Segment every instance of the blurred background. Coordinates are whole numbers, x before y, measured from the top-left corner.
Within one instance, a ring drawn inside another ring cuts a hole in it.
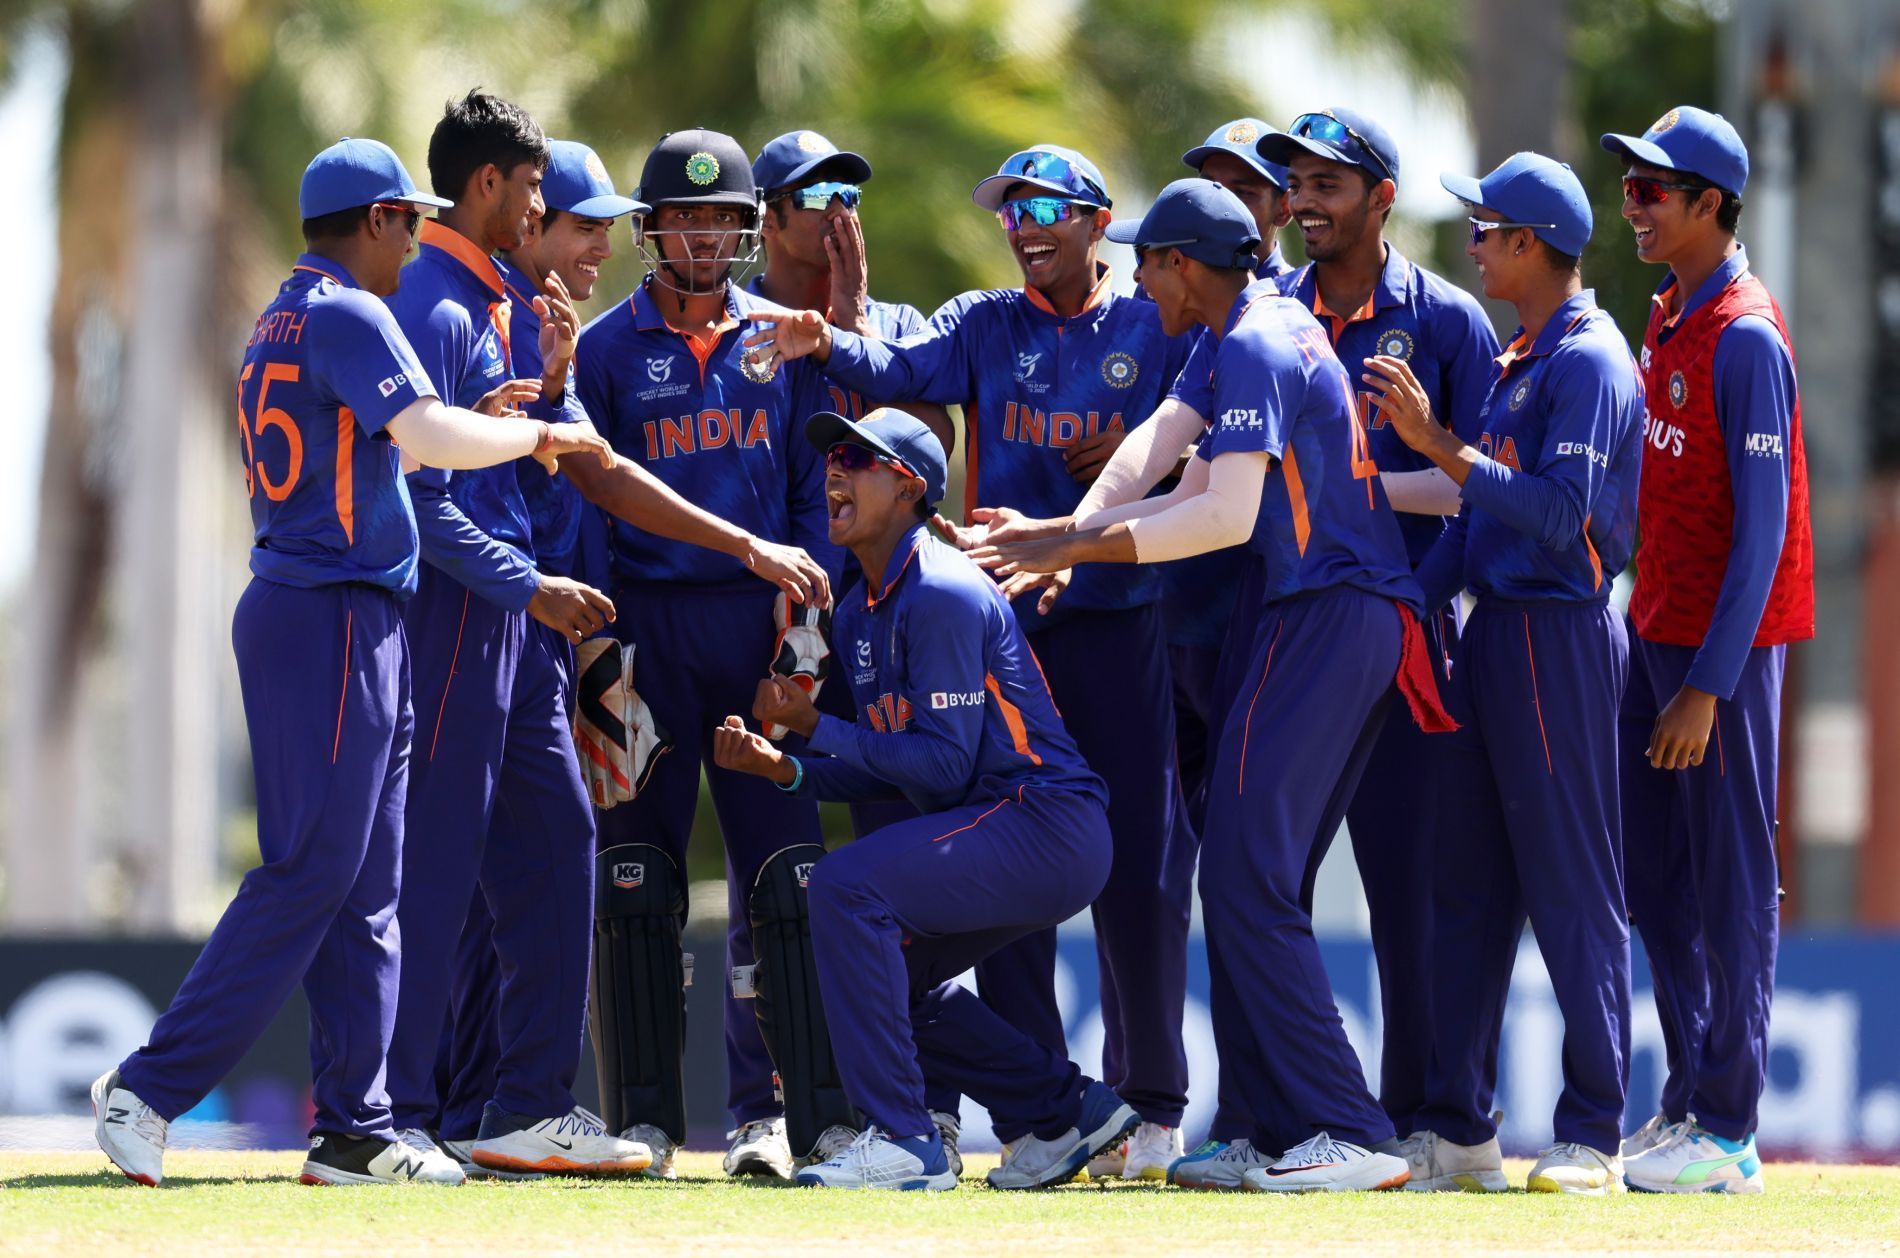
[[[661,132],[695,125],[729,131],[752,150],[787,129],[816,129],[875,165],[862,210],[874,295],[931,309],[961,290],[1021,282],[993,219],[970,204],[969,187],[1011,151],[1039,141],[1079,147],[1104,169],[1119,214],[1137,214],[1206,133],[1241,114],[1284,124],[1300,111],[1343,103],[1380,118],[1399,143],[1404,177],[1389,239],[1414,259],[1468,285],[1462,207],[1438,188],[1439,171],[1481,172],[1521,148],[1571,161],[1596,195],[1597,234],[1584,258],[1586,281],[1635,341],[1660,272],[1639,264],[1618,213],[1620,167],[1595,142],[1603,130],[1638,132],[1676,103],[1717,107],[1744,133],[1754,161],[1741,233],[1754,267],[1780,299],[1796,338],[1813,493],[1820,637],[1790,652],[1781,813],[1787,939],[1765,1142],[1900,1157],[1900,747],[1900,197],[1900,8],[1890,0],[1173,0],[541,0],[0,0],[0,158],[12,171],[0,208],[15,295],[0,307],[10,414],[0,475],[0,690],[8,711],[0,776],[0,1117],[0,1138],[53,1139],[22,1116],[83,1112],[85,1083],[142,1037],[245,869],[257,861],[250,771],[227,632],[249,541],[229,399],[246,332],[299,250],[295,190],[308,157],[343,134],[388,140],[416,175],[443,102],[478,84],[527,106],[552,136],[591,143],[626,189]],[[195,1117],[269,1140],[298,1126],[304,1052],[293,1009],[240,1077]],[[1342,843],[1323,877],[1318,918],[1356,1043],[1376,1054],[1377,1024],[1361,899]],[[1505,1106],[1534,1138],[1557,1070],[1547,983],[1528,943],[1505,1054]],[[1064,937],[1064,989],[1079,1057],[1100,1043],[1086,924]],[[640,276],[624,229],[586,317],[625,296]],[[1640,1023],[1631,1125],[1650,1112],[1659,1039]],[[693,849],[695,878],[720,877],[719,838],[707,807]],[[718,1096],[717,1027],[698,1017],[698,1076]],[[695,932],[717,930],[717,893],[695,895]],[[1211,1098],[1211,1049],[1195,1046],[1196,1091]],[[1107,249],[1124,288],[1133,258]],[[697,1105],[695,1127],[717,1125],[716,1105]]]

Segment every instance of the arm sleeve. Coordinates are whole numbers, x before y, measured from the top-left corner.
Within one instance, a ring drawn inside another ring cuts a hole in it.
[[[901,800],[905,798],[901,790],[894,784],[865,769],[856,766],[836,757],[817,755],[801,755],[799,759],[805,775],[795,795],[801,798],[850,803]]]
[[[843,385],[866,396],[900,402],[918,399],[942,403],[963,403],[973,394],[973,368],[968,350],[970,301],[960,297],[941,308],[922,331],[893,341],[876,340],[833,329],[832,349],[823,371]]]
[[[1465,588],[1465,556],[1468,516],[1462,513],[1452,519],[1421,560],[1415,576],[1424,594],[1424,610],[1429,613],[1444,605]]]
[[[1203,415],[1170,394],[1147,420],[1136,425],[1127,435],[1072,514],[1079,523],[1094,512],[1136,501],[1173,472],[1177,463],[1206,429]]]
[[[1542,444],[1525,470],[1514,470],[1490,458],[1480,458],[1471,469],[1463,489],[1464,499],[1553,551],[1575,544],[1605,481],[1616,419],[1629,411],[1629,393],[1634,387],[1634,368],[1617,363],[1607,354],[1573,353],[1554,360],[1541,390],[1552,400]]]
[[[1422,470],[1409,472],[1380,472],[1380,478],[1394,512],[1452,517],[1460,512],[1462,503],[1460,487],[1441,468],[1431,467]]]
[[[1467,443],[1475,445],[1481,433],[1481,412],[1489,390],[1499,346],[1494,329],[1476,301],[1468,300],[1452,302],[1442,308],[1442,323],[1431,330],[1439,351],[1444,413],[1439,416],[1441,422]]]
[[[931,694],[976,695],[986,691],[984,649],[988,636],[982,607],[959,592],[932,588],[911,595],[914,601],[904,609],[905,657],[909,663],[910,722],[901,733],[887,734],[822,714],[809,746],[918,795],[943,795],[958,792],[968,783],[977,759],[987,703],[932,705]]]
[[[1208,465],[1205,488],[1166,510],[1130,521],[1129,528],[1140,562],[1153,564],[1241,544],[1249,539],[1258,518],[1265,477],[1272,460],[1265,451],[1232,451],[1213,459]]]
[[[313,372],[325,387],[348,407],[365,433],[374,435],[417,399],[439,395],[414,350],[386,305],[365,293],[360,301],[341,302],[322,309],[313,328],[309,355]]]
[[[1723,699],[1732,695],[1769,598],[1785,537],[1791,475],[1792,417],[1797,385],[1791,355],[1770,320],[1746,315],[1729,324],[1717,342],[1713,363],[1716,416],[1723,435],[1734,500],[1732,546],[1709,629],[1684,683]]]

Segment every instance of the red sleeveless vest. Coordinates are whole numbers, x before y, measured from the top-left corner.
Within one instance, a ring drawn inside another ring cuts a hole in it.
[[[1732,320],[1751,313],[1771,320],[1792,352],[1792,342],[1777,304],[1754,275],[1745,273],[1680,324],[1666,343],[1658,343],[1667,318],[1664,302],[1655,302],[1645,335],[1641,365],[1646,391],[1645,447],[1638,500],[1640,545],[1630,615],[1639,636],[1663,644],[1701,646],[1708,631],[1732,546],[1734,503],[1724,438],[1715,413],[1713,368],[1717,339]],[[1791,419],[1789,448],[1790,488],[1785,536],[1773,583],[1752,645],[1766,646],[1813,638],[1815,623],[1811,523],[1800,405],[1797,394]]]

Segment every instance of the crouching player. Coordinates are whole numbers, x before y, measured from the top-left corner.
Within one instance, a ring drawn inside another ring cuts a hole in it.
[[[797,730],[819,755],[792,758],[729,715],[714,739],[719,766],[766,777],[800,796],[846,801],[906,798],[921,815],[885,827],[817,863],[809,879],[811,931],[825,1013],[844,1090],[866,1118],[863,1133],[845,1152],[798,1173],[803,1184],[838,1188],[949,1189],[957,1183],[925,1102],[924,1077],[952,1086],[1033,1133],[988,1181],[998,1188],[1043,1188],[1066,1180],[1137,1125],[1137,1115],[1113,1091],[1025,1035],[952,979],[1002,946],[1087,908],[1106,882],[1111,856],[1104,783],[1088,769],[1060,721],[1034,656],[997,587],[964,555],[932,538],[926,523],[946,489],[943,447],[922,421],[886,407],[856,423],[826,412],[811,417],[806,438],[826,453],[829,538],[857,555],[865,582],[839,602],[832,636],[860,715],[855,725],[817,711],[802,689],[777,676],[761,682],[753,716]]]

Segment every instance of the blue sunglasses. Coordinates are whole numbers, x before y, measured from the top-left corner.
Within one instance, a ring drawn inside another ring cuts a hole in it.
[[[1004,201],[997,211],[997,218],[1007,232],[1017,232],[1025,221],[1032,221],[1041,226],[1047,227],[1069,219],[1082,210],[1093,211],[1096,207],[1049,196],[1040,196]]]
[[[860,204],[862,197],[861,188],[855,184],[829,181],[811,184],[784,194],[786,199],[790,199],[799,208],[809,210],[825,210],[834,198],[840,200],[845,208],[855,210]]]
[[[1376,163],[1386,178],[1395,178],[1386,163],[1358,133],[1342,121],[1327,113],[1307,113],[1294,120],[1286,133],[1299,138],[1311,138],[1336,147],[1342,147],[1348,142],[1352,143],[1367,157]]]

